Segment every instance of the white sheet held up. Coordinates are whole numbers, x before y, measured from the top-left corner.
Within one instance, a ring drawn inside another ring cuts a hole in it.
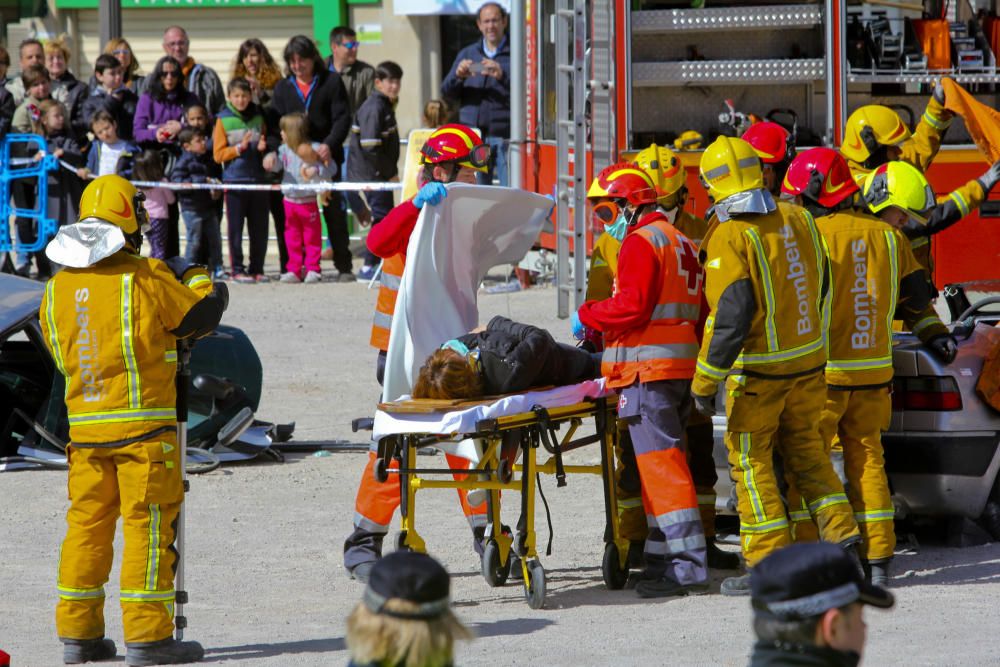
[[[386,362],[383,392],[383,400],[395,400],[410,393],[423,361],[446,340],[462,335],[479,325],[477,298],[478,287],[489,269],[495,266],[519,261],[537,239],[543,222],[552,207],[552,201],[544,196],[511,188],[450,184],[446,198],[437,206],[424,205],[409,242],[405,268],[395,307]]]

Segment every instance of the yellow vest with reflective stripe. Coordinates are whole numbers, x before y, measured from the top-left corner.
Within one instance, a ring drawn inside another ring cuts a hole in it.
[[[121,251],[87,269],[65,268],[48,281],[40,310],[41,330],[59,371],[65,376],[65,395],[72,441],[84,443],[112,442],[141,435],[159,426],[175,424],[176,337],[170,332],[178,327],[189,310],[203,297],[197,292],[178,281],[165,263]]]

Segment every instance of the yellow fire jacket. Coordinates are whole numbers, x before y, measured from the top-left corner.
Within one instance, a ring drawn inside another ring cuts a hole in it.
[[[902,151],[901,160],[910,164],[924,172],[936,156],[940,148],[943,136],[952,122],[951,114],[937,101],[931,98],[911,138],[904,142],[901,147]],[[847,160],[851,172],[856,181],[860,186],[871,170],[852,160]]]
[[[825,303],[824,320],[828,326],[826,376],[827,383],[836,387],[867,388],[889,384],[893,377],[892,354],[892,322],[894,318],[902,319],[910,330],[926,341],[935,336],[947,333],[947,329],[930,307],[931,292],[924,274],[903,234],[877,218],[854,209],[818,218],[816,222],[828,249],[831,266],[831,291]]]
[[[744,373],[760,376],[793,377],[821,369],[826,359],[822,315],[822,301],[828,287],[829,274],[828,259],[815,221],[805,209],[783,202],[772,213],[720,222],[709,237],[705,246],[706,295],[710,309],[692,388],[694,394],[708,396],[714,394],[717,385],[735,366]]]
[[[177,361],[176,338],[172,333],[192,308],[213,288],[204,271],[190,270],[185,273],[186,285],[179,282],[165,263],[121,251],[86,269],[65,268],[48,281],[40,310],[41,330],[59,371],[65,378],[65,401],[67,406],[71,441],[82,443],[107,443],[137,437],[159,427],[175,424],[175,378]]]
[[[980,206],[988,194],[978,180],[972,180],[944,197],[938,199],[938,204],[931,213],[927,225],[909,228],[905,231],[917,260],[926,273],[927,280],[932,281],[933,260],[931,254],[930,236],[946,229],[959,221]]]

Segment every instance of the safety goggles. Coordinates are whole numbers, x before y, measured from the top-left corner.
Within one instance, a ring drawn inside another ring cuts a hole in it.
[[[609,225],[613,224],[620,214],[620,207],[613,201],[603,201],[594,205],[592,211],[593,217],[605,225]]]
[[[426,143],[421,149],[421,153],[426,159],[425,161],[432,164],[438,164],[444,161],[452,161],[461,164],[466,164],[476,169],[484,169],[488,167],[491,157],[491,150],[489,144],[481,144],[473,147],[468,155],[457,159],[449,159],[451,156],[439,151]]]

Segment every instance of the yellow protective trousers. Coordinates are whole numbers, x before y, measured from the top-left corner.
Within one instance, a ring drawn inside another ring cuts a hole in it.
[[[819,432],[819,421],[827,393],[823,373],[819,371],[807,375],[784,379],[768,379],[743,375],[731,375],[726,380],[728,429],[726,439],[730,465],[736,487],[742,549],[747,565],[751,568],[772,552],[791,543],[789,519],[777,485],[773,462],[773,448],[777,446],[784,461],[787,476],[802,493],[810,513],[818,525],[823,540],[839,544],[860,534],[843,487],[832,466]]]
[[[85,640],[104,637],[104,587],[112,567],[114,535],[119,514],[123,520],[124,540],[120,584],[120,591],[125,643],[157,642],[172,635],[175,595],[174,584],[177,556],[174,546],[176,522],[183,498],[179,451],[174,430],[148,440],[117,447],[68,447],[70,507],[67,516],[68,529],[60,554],[58,577],[57,631],[60,638]]]
[[[830,387],[827,393],[826,403],[820,420],[820,433],[829,456],[836,448],[842,451],[846,480],[846,491],[863,538],[862,557],[870,561],[892,558],[896,542],[894,527],[894,512],[886,474],[881,432],[888,429],[891,416],[891,400],[888,387],[852,390]],[[801,509],[802,501],[793,488],[789,493],[789,506],[799,508],[793,512],[795,541],[814,541],[816,529],[808,514]]]

